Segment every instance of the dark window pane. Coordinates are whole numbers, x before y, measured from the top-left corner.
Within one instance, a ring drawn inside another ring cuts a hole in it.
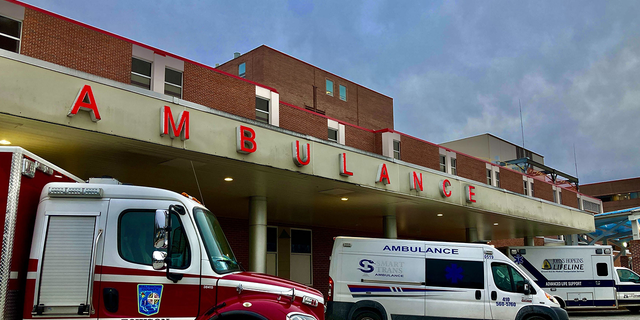
[[[277,228],[273,227],[268,227],[267,230],[267,252],[277,252]]]
[[[14,52],[18,53],[19,41],[6,37],[0,35],[0,49],[8,50]]]
[[[484,281],[483,262],[479,261],[445,260],[443,259],[426,259],[426,286],[450,287],[476,289],[484,289]]]
[[[132,58],[132,72],[148,76],[149,78],[151,75],[151,63],[149,62],[134,58]]]
[[[596,264],[597,274],[599,276],[608,276],[608,265],[605,263],[598,263]]]
[[[0,16],[0,33],[8,35],[16,38],[20,38],[20,34],[21,22],[4,17]]]
[[[347,100],[347,96],[346,87],[342,85],[340,85],[339,88],[340,99],[345,101]]]
[[[181,88],[169,84],[165,84],[164,93],[167,95],[173,96],[179,98],[181,98]]]
[[[153,251],[158,250],[153,247],[154,221],[155,211],[130,211],[122,214],[120,218],[118,229],[118,249],[120,256],[125,260],[134,263],[147,265],[151,265]],[[190,254],[189,245],[183,228],[177,215],[172,215],[172,230],[170,235],[172,247],[171,248],[172,253],[170,257],[171,267],[182,269],[188,267],[190,260]]]
[[[256,110],[256,120],[259,121],[267,123],[269,123],[269,114],[261,111]]]
[[[330,80],[326,79],[326,94],[333,96],[333,82]]]
[[[182,73],[180,72],[169,69],[165,69],[165,82],[167,82],[178,86],[182,86]]]
[[[338,135],[338,131],[332,128],[328,128],[328,139],[332,141],[337,141]]]
[[[291,232],[291,253],[311,253],[311,231],[306,230],[302,230],[292,229]]]
[[[150,89],[151,80],[148,78],[138,75],[132,73],[131,76],[131,84],[142,88],[149,89]]]
[[[261,110],[267,112],[269,112],[269,100],[262,99],[260,98],[256,98],[256,109]]]
[[[509,271],[509,266],[505,264],[499,263],[493,263],[491,267],[492,267],[492,272],[494,283],[498,289],[508,292],[515,292],[512,281]]]

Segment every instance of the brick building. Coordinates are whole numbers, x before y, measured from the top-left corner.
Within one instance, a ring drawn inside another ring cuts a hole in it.
[[[341,235],[460,241],[482,241],[589,232],[593,229],[593,214],[582,210],[584,201],[600,204],[600,201],[547,181],[537,180],[529,193],[524,182],[535,178],[482,159],[396,131],[393,125],[393,99],[263,45],[216,68],[214,68],[20,2],[0,1],[0,70],[0,138],[32,151],[82,178],[109,175],[127,183],[152,186],[199,195],[218,217],[240,261],[253,270],[263,271],[308,284],[326,293],[328,282],[328,264],[333,237]],[[72,113],[69,109],[87,86],[94,93],[96,110]],[[266,237],[256,244],[248,241],[253,228],[266,228]],[[267,225],[251,224],[256,215],[262,215]],[[248,140],[256,143],[252,151],[238,141]],[[557,190],[561,190],[561,202],[553,200]],[[233,176],[233,183],[222,180]]]

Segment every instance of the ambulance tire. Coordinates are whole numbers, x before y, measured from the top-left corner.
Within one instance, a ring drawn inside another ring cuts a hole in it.
[[[627,309],[632,313],[636,313],[634,314],[640,313],[640,307],[636,306],[632,307],[627,307]]]
[[[558,302],[561,308],[565,310],[566,310],[566,304],[564,300],[558,296],[554,296],[554,297]]]
[[[545,317],[537,315],[532,315],[534,316],[531,316],[525,319],[528,320],[549,320]]]
[[[353,320],[382,320],[380,316],[377,312],[369,310],[362,310],[357,312],[355,316],[354,315]]]

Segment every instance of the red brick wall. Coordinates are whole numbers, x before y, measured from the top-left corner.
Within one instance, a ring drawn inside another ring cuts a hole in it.
[[[314,108],[314,90],[316,94],[316,102],[315,107],[330,117],[367,128],[376,130],[387,128],[393,128],[393,100],[390,98],[303,62],[283,54],[266,46],[261,46],[249,52],[218,67],[222,71],[237,75],[239,63],[245,62],[247,67],[246,78],[276,89],[280,95],[280,100],[303,108],[308,107]],[[334,96],[326,95],[326,79],[332,80],[334,85]],[[347,90],[347,97],[346,101],[341,100],[339,94],[339,85],[345,86]]]
[[[586,184],[580,186],[580,192],[586,194],[595,196],[606,195],[611,195],[619,193],[624,193],[640,191],[640,178],[634,178],[632,179],[628,179],[605,182],[592,184]]]
[[[373,153],[375,152],[375,133],[347,125],[345,127],[345,145],[351,147],[359,149],[365,151]]]
[[[497,248],[502,248],[516,246],[525,246],[524,239],[525,238],[517,238],[513,239],[505,239],[493,240],[488,243],[489,245],[493,245]],[[534,245],[537,246],[543,246],[544,244],[544,240],[545,239],[536,237],[535,239],[534,237]]]
[[[374,149],[376,154],[382,155],[382,134],[381,132],[377,132],[378,133],[375,133]]]
[[[522,175],[516,172],[509,170],[500,170],[500,187],[508,190],[514,192],[522,194],[524,192],[523,185],[523,180]]]
[[[568,206],[576,208],[579,208],[579,205],[577,197],[577,193],[566,189],[562,189],[561,192],[562,204]]]
[[[439,170],[439,147],[417,140],[407,136],[401,136],[401,160],[436,170]]]
[[[328,126],[327,119],[318,115],[291,107],[286,105],[280,104],[280,126],[281,128],[304,134],[310,135],[317,138],[327,140],[328,138]]]
[[[552,185],[542,181],[534,179],[534,196],[538,198],[553,202],[553,200],[554,202]]]
[[[255,85],[219,73],[201,66],[186,62],[183,67],[185,67],[183,77],[184,81],[183,90],[183,99],[189,101],[250,119],[255,119]]]
[[[486,184],[487,182],[486,167],[486,163],[482,161],[466,156],[462,154],[456,154],[457,164],[457,174],[462,177],[466,178]]]
[[[23,26],[21,48],[21,54],[120,82],[130,83],[131,62],[132,54],[132,45],[125,41],[83,27],[25,7],[25,15]]]
[[[640,240],[633,240],[629,242],[629,249],[632,256],[632,269],[636,272],[640,272]]]

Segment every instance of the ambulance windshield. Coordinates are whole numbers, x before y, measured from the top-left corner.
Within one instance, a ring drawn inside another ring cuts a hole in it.
[[[241,270],[239,265],[215,216],[208,210],[201,208],[194,208],[194,214],[197,226],[201,235],[212,267],[218,274],[222,274]]]

